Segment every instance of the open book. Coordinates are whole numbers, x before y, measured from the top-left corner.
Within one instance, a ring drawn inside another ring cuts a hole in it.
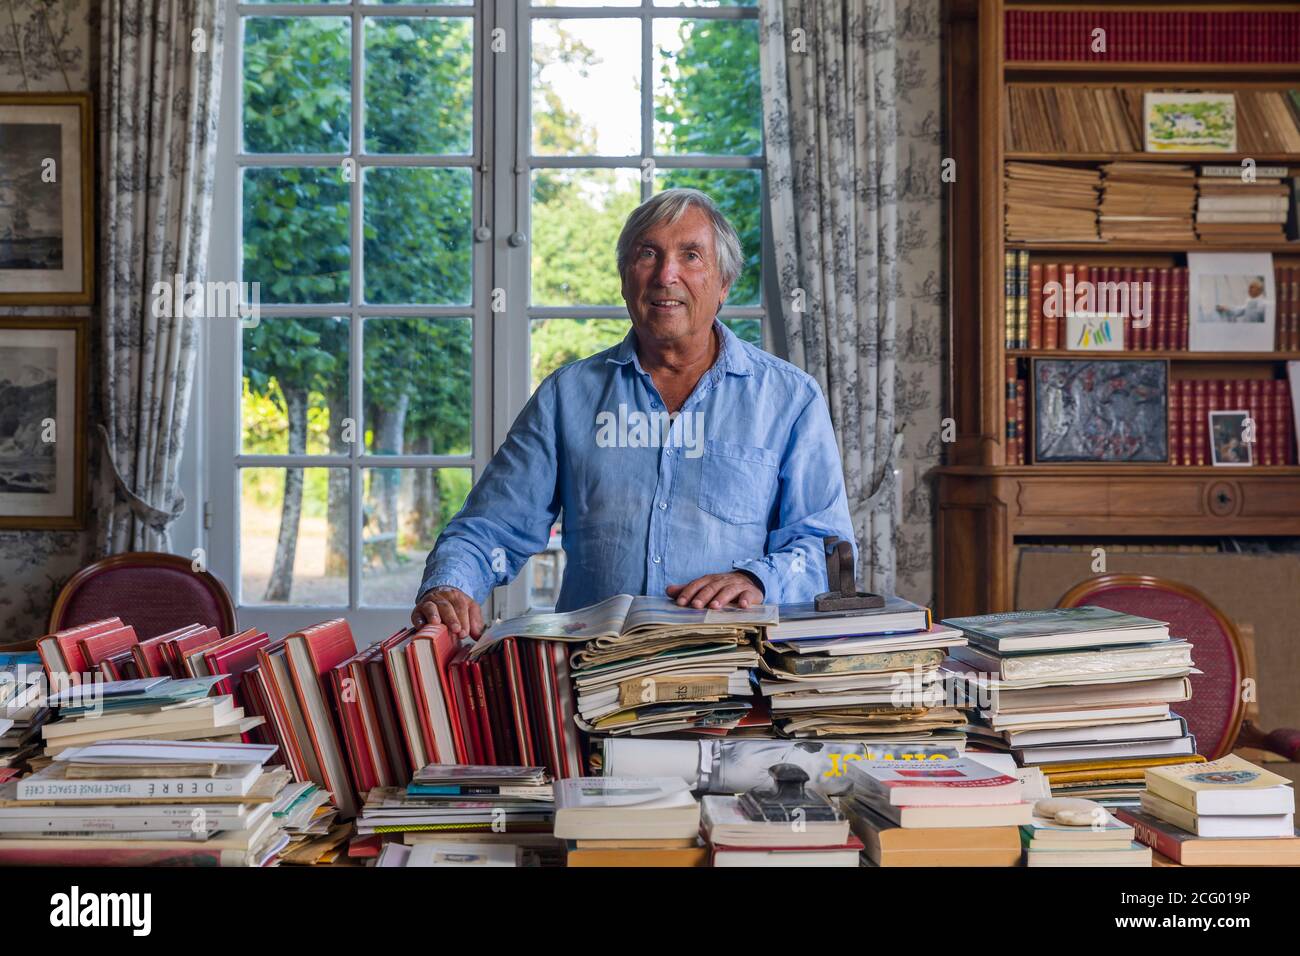
[[[778,623],[778,608],[774,605],[758,605],[748,608],[726,607],[717,609],[682,607],[665,597],[620,594],[594,605],[571,612],[529,614],[496,623],[485,631],[470,653],[471,659],[478,657],[504,637],[518,637],[577,642],[594,641],[607,644],[652,635],[656,638],[714,633],[725,633]]]

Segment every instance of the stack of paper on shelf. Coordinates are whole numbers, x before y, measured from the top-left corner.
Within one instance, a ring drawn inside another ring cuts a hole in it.
[[[555,837],[567,841],[567,865],[571,867],[695,867],[707,865],[708,849],[699,841],[700,805],[684,781],[677,777],[628,778],[628,777],[575,777],[555,782]]]
[[[1020,825],[1030,822],[1033,804],[1025,797],[1025,785],[1020,778],[968,757],[947,760],[891,760],[854,762],[848,765],[854,788],[841,804],[865,848],[866,859],[878,866],[1015,866],[1021,861]]]
[[[1149,867],[1153,864],[1150,848],[1135,841],[1133,827],[1116,819],[1110,812],[1095,803],[1091,810],[1077,814],[1080,818],[1069,824],[1041,812],[1066,801],[1048,800],[1036,804],[1033,819],[1020,829],[1026,852],[1026,865],[1032,867],[1101,867],[1124,866]],[[1080,800],[1080,804],[1092,802]]]
[[[1139,840],[1180,865],[1300,865],[1300,834],[1294,828],[1295,793],[1289,780],[1232,754],[1218,760],[1153,768],[1146,770],[1146,790],[1141,797],[1141,809],[1124,808],[1116,812],[1120,819],[1134,827]]]
[[[932,626],[928,609],[891,596],[883,608],[829,613],[816,612],[812,604],[780,606],[780,623],[765,628],[760,689],[769,699],[774,726],[782,736],[827,739],[844,738],[887,745],[950,744],[960,749],[964,745],[963,718],[958,710],[945,706],[939,665],[950,647],[966,642],[958,630]]]
[[[1202,240],[1227,242],[1238,241],[1279,241],[1284,239],[1284,229],[1291,203],[1291,184],[1280,177],[1261,177],[1244,181],[1239,167],[1234,175],[1222,175],[1232,169],[1213,165],[1202,169],[1197,182],[1196,230]]]
[[[1170,712],[1170,704],[1190,699],[1191,646],[1170,636],[1166,623],[1097,607],[1079,607],[950,619],[942,622],[963,632],[969,645],[955,648],[945,668],[954,695],[968,707],[970,743],[982,747],[1011,753],[1020,765],[1042,766],[1057,795],[1089,796],[1113,805],[1117,800],[1135,803],[1142,786],[1142,768],[1163,763],[1183,763],[1195,754],[1195,742],[1182,719]]]
[[[140,740],[99,742],[62,751],[49,767],[0,787],[0,865],[180,865],[261,866],[274,863],[290,841],[281,818],[276,816],[277,798],[291,781],[285,770],[264,768],[273,748],[262,745]]]
[[[50,713],[46,700],[40,660],[36,653],[0,653],[0,773],[8,778],[27,768],[27,761],[40,752],[40,730]]]
[[[390,843],[384,846],[375,865],[379,867],[397,868],[424,867],[517,867],[525,865],[522,847],[510,844],[470,843],[425,843],[410,847],[404,844]]]
[[[1102,194],[1099,217],[1101,237],[1108,240],[1148,242],[1194,242],[1196,238],[1192,225],[1197,196],[1195,172],[1192,167],[1179,164],[1142,162],[1111,162],[1102,165]]]
[[[1096,241],[1098,237],[1098,216],[1101,175],[1094,169],[1022,162],[1007,162],[1005,183],[1006,239],[1011,242],[1054,241]]]
[[[758,662],[757,638],[760,627],[776,622],[777,609],[769,604],[748,608],[699,609],[680,607],[667,598],[618,595],[593,606],[569,613],[531,614],[492,626],[472,649],[468,660],[477,663],[491,658],[505,640],[529,638],[548,642],[555,668],[563,680],[571,678],[577,691],[578,728],[597,735],[639,735],[672,732],[723,733],[741,726],[767,723],[761,709],[756,713],[748,675]],[[565,658],[560,642],[584,642]]]

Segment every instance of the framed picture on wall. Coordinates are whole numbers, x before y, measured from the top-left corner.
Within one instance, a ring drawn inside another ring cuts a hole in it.
[[[93,297],[93,176],[91,95],[87,93],[47,94],[25,93],[0,93],[0,306],[29,305],[89,305]]]
[[[1272,254],[1268,253],[1188,253],[1189,286],[1189,350],[1194,351],[1273,351],[1275,340],[1277,292]]]
[[[82,528],[85,522],[86,411],[88,360],[88,319],[35,317],[31,318],[0,318],[0,529],[33,529],[70,530]]]
[[[1249,410],[1215,410],[1208,413],[1208,423],[1213,466],[1251,466],[1253,462],[1253,425]]]
[[[1167,462],[1169,455],[1167,398],[1168,362],[1160,360],[1033,359],[1033,450],[1035,462]]]

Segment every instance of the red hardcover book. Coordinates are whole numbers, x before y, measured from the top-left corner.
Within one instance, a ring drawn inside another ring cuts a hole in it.
[[[55,675],[67,675],[64,679],[78,685],[86,666],[79,643],[81,639],[123,627],[120,617],[111,617],[71,628],[63,629],[38,639],[36,647],[46,672],[47,678],[53,685],[58,679]]]
[[[1283,444],[1282,464],[1297,464],[1297,439],[1289,383],[1286,379],[1274,381],[1274,386],[1279,395],[1281,431],[1284,439]]]
[[[1287,281],[1289,292],[1288,298],[1289,304],[1289,332],[1288,351],[1300,351],[1300,267],[1291,267],[1287,269],[1288,277]]]
[[[534,733],[527,702],[527,692],[519,647],[514,637],[508,637],[503,640],[501,650],[507,684],[507,689],[515,731],[521,752],[521,765],[536,766],[541,758],[535,744]]]
[[[100,661],[98,667],[107,680],[116,681],[134,679],[139,677],[138,669],[135,664],[134,658],[130,651],[126,651]]]
[[[501,762],[498,756],[496,743],[493,737],[482,664],[477,660],[467,662],[466,670],[469,683],[469,690],[473,695],[484,759],[487,765],[497,765]]]
[[[1059,285],[1061,277],[1059,264],[1046,262],[1043,266],[1043,277],[1044,293],[1042,299],[1042,347],[1047,350],[1059,348],[1058,330],[1056,317],[1047,315],[1048,303],[1052,300],[1046,290],[1050,284],[1055,283]],[[1061,301],[1060,296],[1056,296],[1056,301]]]
[[[314,780],[322,775],[308,740],[308,734],[294,690],[286,658],[285,639],[280,639],[259,649],[258,677],[266,706],[272,717],[286,765],[299,783]]]
[[[560,642],[540,642],[550,658],[548,671],[551,679],[550,683],[561,751],[561,771],[564,778],[582,776],[586,771],[586,763],[576,722],[576,707],[569,670],[568,648]]]
[[[1189,300],[1188,271],[1185,267],[1181,267],[1177,270],[1177,294],[1176,311],[1179,331],[1177,348],[1184,350],[1189,349]]]
[[[196,623],[141,641],[131,649],[142,675],[146,677],[172,676],[163,657],[163,644],[175,638],[194,633],[203,629],[203,625]]]
[[[1004,401],[1004,419],[1006,423],[1006,444],[1004,455],[1006,464],[1015,464],[1017,435],[1015,412],[1015,386],[1017,375],[1017,361],[1014,357],[1006,358]]]
[[[1168,415],[1168,423],[1167,427],[1169,460],[1170,464],[1177,465],[1181,463],[1181,391],[1182,381],[1172,380],[1169,383],[1169,393],[1167,401]]]
[[[242,696],[239,692],[240,683],[244,673],[258,663],[257,651],[272,642],[266,632],[253,628],[249,628],[203,650],[204,663],[210,675],[227,674],[216,686],[217,693],[234,695],[242,701]]]
[[[368,748],[364,742],[364,730],[357,705],[355,683],[350,673],[349,662],[343,662],[328,672],[328,685],[333,704],[338,714],[343,747],[352,785],[359,794],[365,794],[379,784],[379,778]]]
[[[410,780],[404,766],[398,763],[388,749],[387,742],[378,715],[375,692],[371,684],[371,672],[367,665],[375,655],[377,647],[373,645],[363,649],[347,662],[339,680],[350,682],[341,686],[343,690],[351,689],[355,700],[348,700],[344,694],[343,704],[355,705],[355,731],[359,733],[358,746],[364,749],[366,758],[373,769],[379,786],[400,786]],[[402,772],[397,772],[400,765]]]
[[[1181,403],[1180,418],[1181,440],[1181,464],[1187,466],[1195,463],[1194,436],[1197,425],[1194,416],[1194,399],[1191,381],[1181,381]]]
[[[1058,348],[1067,348],[1068,338],[1067,313],[1073,309],[1077,296],[1076,286],[1078,281],[1077,268],[1074,264],[1062,263],[1060,267],[1060,281],[1062,285],[1062,306],[1059,314],[1055,320],[1055,339]]]
[[[364,665],[368,681],[366,685],[371,694],[375,717],[393,778],[392,786],[408,781],[417,768],[407,750],[400,724],[400,717],[395,704],[382,642],[370,647]]]
[[[477,712],[477,700],[472,691],[470,676],[468,670],[468,656],[471,645],[464,645],[458,651],[449,668],[449,676],[452,686],[452,691],[458,712],[462,735],[467,749],[467,763],[485,765],[485,750],[481,735]]]
[[[1043,296],[1043,268],[1041,263],[1031,263],[1029,271],[1029,338],[1028,347],[1032,350],[1040,350],[1043,346],[1043,323],[1042,318]]]
[[[162,643],[161,648],[163,660],[172,677],[181,678],[190,676],[185,658],[190,653],[217,644],[222,640],[222,636],[216,627],[208,627]]]
[[[350,819],[356,815],[358,802],[347,771],[347,765],[336,727],[337,717],[333,712],[327,677],[330,670],[356,653],[355,642],[346,619],[338,618],[312,626],[288,635],[285,640],[286,656],[293,685],[322,775],[320,779],[313,778],[318,785],[330,791],[343,819]]]
[[[250,742],[276,745],[277,750],[269,762],[288,766],[288,761],[285,756],[287,752],[283,736],[287,731],[276,722],[276,714],[269,702],[269,698],[265,691],[260,666],[255,666],[247,672],[241,685],[246,712],[251,716],[261,716],[264,720],[264,724],[249,731]]]
[[[1193,432],[1194,465],[1199,466],[1206,465],[1208,460],[1208,413],[1210,409],[1209,400],[1209,382],[1205,380],[1194,380],[1193,385],[1193,393],[1194,403],[1193,420],[1195,424]]]
[[[122,654],[130,655],[132,647],[139,643],[134,628],[129,625],[82,638],[78,642],[83,660],[88,668],[97,668],[100,663]]]
[[[498,758],[507,765],[520,766],[519,751],[509,707],[508,693],[504,671],[504,656],[499,650],[495,653],[485,654],[481,661],[485,675],[485,687],[493,738],[496,745]]]
[[[1156,348],[1160,350],[1169,350],[1174,346],[1171,334],[1172,328],[1174,292],[1172,286],[1171,269],[1163,267],[1157,270],[1155,308],[1156,334]]]
[[[398,632],[383,641],[381,648],[394,708],[412,774],[433,761],[432,755],[426,750],[420,717],[406,652],[406,648],[416,628],[412,627]]]
[[[438,764],[470,763],[462,728],[458,698],[452,693],[449,666],[457,658],[462,644],[450,635],[446,627],[439,625],[424,625],[414,633],[407,654],[412,660],[412,677],[420,691],[418,697],[427,745]]]
[[[1244,383],[1246,387],[1246,404],[1255,423],[1255,442],[1252,451],[1252,463],[1258,465],[1272,464],[1271,414],[1264,401],[1263,392],[1264,381],[1258,379],[1253,379]]]

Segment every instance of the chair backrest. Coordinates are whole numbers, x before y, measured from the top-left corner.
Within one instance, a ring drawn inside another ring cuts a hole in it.
[[[207,571],[194,571],[188,557],[152,552],[130,552],[105,558],[80,570],[64,585],[52,609],[49,626],[50,632],[112,616],[135,628],[137,637],[142,640],[194,623],[215,627],[224,635],[236,633],[236,614],[230,594],[220,580]]]
[[[1198,752],[1213,760],[1231,751],[1244,719],[1243,680],[1247,677],[1243,645],[1235,625],[1199,591],[1182,583],[1144,575],[1104,574],[1077,584],[1060,600],[1058,607],[1093,605],[1168,622],[1171,636],[1191,642],[1194,666],[1203,673],[1191,675],[1192,699],[1172,706],[1173,711],[1186,719],[1191,733],[1196,737]]]

